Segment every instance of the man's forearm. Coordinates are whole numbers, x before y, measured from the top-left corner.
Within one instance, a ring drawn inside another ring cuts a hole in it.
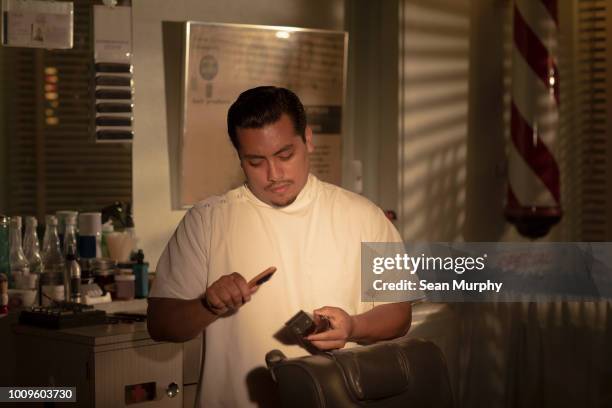
[[[166,341],[181,342],[189,340],[197,336],[210,324],[218,317],[205,309],[199,299],[187,300],[164,298],[149,298],[147,314],[147,325],[149,333],[154,340],[161,341]]]
[[[397,303],[381,305],[375,307],[371,310],[362,314],[353,316],[353,328],[350,340],[362,344],[367,344],[382,340],[391,339],[402,336],[407,333],[410,327],[412,318],[411,302],[403,302]]]

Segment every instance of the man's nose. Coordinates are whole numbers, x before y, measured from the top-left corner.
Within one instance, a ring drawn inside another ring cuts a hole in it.
[[[282,170],[282,166],[274,160],[269,161],[268,170],[268,181],[275,182],[273,181],[278,181],[282,180],[283,173]]]

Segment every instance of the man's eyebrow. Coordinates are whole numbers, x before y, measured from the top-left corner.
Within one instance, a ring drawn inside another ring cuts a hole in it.
[[[290,150],[295,146],[292,144],[288,144],[274,153],[274,156],[281,154]]]
[[[287,144],[273,154],[273,156],[276,156],[292,149],[295,146],[292,144]],[[242,155],[242,158],[247,159],[265,159],[265,156],[258,155],[252,154],[246,154]]]
[[[265,159],[265,156],[255,155],[248,154],[244,154],[240,156],[244,159]]]

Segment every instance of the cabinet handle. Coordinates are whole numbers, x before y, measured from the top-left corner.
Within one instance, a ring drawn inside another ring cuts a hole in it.
[[[173,398],[179,394],[180,392],[179,386],[175,383],[173,382],[169,384],[166,390],[166,394],[167,394],[169,398]]]

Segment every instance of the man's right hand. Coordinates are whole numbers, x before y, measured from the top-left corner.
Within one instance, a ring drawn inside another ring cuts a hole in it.
[[[204,297],[186,300],[182,299],[149,297],[148,304],[147,326],[152,339],[159,341],[166,341],[183,342],[194,338],[221,315],[237,309],[250,300],[251,296],[265,280],[264,277],[273,273],[277,268],[270,267],[247,283],[240,274],[234,273],[223,276],[211,284]]]
[[[251,299],[251,295],[255,293],[259,286],[247,283],[243,276],[236,272],[223,276],[209,286],[202,300],[204,306],[212,313],[218,316],[238,309]],[[272,274],[277,268],[270,267],[261,274]]]

